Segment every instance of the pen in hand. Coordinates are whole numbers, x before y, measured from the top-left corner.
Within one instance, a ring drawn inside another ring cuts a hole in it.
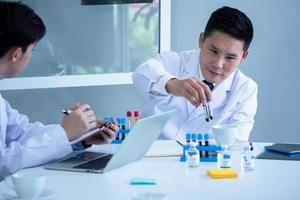
[[[64,109],[63,108],[62,113],[66,115],[70,115],[73,111],[68,109]]]
[[[176,141],[180,146],[184,146],[180,141],[176,140]]]

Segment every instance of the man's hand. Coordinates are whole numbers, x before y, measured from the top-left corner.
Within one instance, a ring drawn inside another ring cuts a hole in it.
[[[96,119],[95,115],[91,108],[88,104],[81,104],[71,109],[73,112],[68,115],[64,117],[61,125],[64,129],[67,134],[69,140],[71,141],[78,138],[79,137],[83,134],[97,126]]]
[[[190,101],[192,105],[197,106],[201,104],[206,104],[207,100],[205,99],[211,100],[212,98],[212,94],[208,86],[196,77],[191,77],[193,78],[189,78],[181,80],[175,78],[171,79],[167,82],[166,87],[167,92],[174,95],[175,96],[181,96],[186,98]]]
[[[98,132],[84,140],[86,144],[104,144],[109,143],[114,139],[116,134],[118,133],[119,129],[117,125],[113,123],[107,127],[103,129],[104,130]],[[103,120],[99,120],[98,122],[97,120],[98,126],[99,127],[100,127],[107,121]]]

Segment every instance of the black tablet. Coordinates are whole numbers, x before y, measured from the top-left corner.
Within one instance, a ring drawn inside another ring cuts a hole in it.
[[[277,143],[275,144],[274,144],[270,146],[265,146],[265,149],[270,151],[274,151],[277,152],[291,155],[292,154],[300,154],[300,144],[287,144]]]

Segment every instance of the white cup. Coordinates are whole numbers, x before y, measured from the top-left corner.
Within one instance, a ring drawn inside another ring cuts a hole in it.
[[[19,198],[30,199],[35,199],[39,197],[44,188],[46,177],[45,175],[37,174],[21,174],[17,173],[12,175],[5,180],[6,185],[16,192]],[[12,185],[9,180],[9,179],[11,179]]]
[[[232,145],[236,139],[236,136],[237,138],[239,132],[239,128],[237,126],[223,125],[216,125],[212,126],[211,132],[214,137],[216,141],[219,145]]]

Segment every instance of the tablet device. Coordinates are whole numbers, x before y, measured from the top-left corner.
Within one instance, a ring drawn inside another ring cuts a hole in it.
[[[71,142],[72,146],[73,145],[82,141],[88,137],[91,137],[89,136],[93,135],[98,132],[103,130],[105,128],[111,125],[112,122],[108,121],[106,121],[101,127],[94,129],[82,135],[78,138],[72,141]]]
[[[265,146],[266,151],[267,150],[276,152],[280,153],[289,154],[287,155],[296,154],[300,154],[300,144],[289,144],[278,143],[274,144],[270,146]]]

